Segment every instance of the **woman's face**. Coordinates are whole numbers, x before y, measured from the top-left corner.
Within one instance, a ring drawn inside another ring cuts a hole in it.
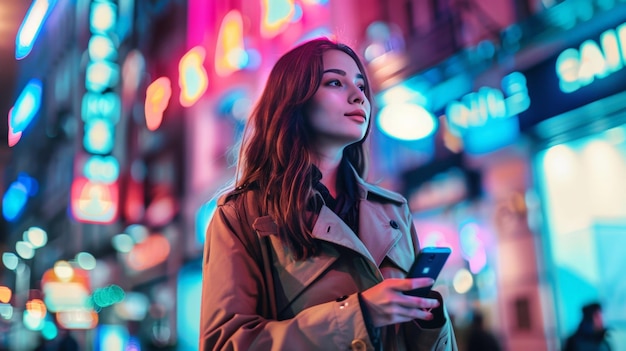
[[[306,111],[313,142],[318,151],[323,151],[329,148],[338,148],[342,149],[351,144],[360,140],[365,136],[369,122],[371,109],[370,104],[364,93],[365,87],[365,81],[362,73],[353,59],[347,54],[339,50],[329,50],[323,54],[324,71],[320,86],[307,106]]]

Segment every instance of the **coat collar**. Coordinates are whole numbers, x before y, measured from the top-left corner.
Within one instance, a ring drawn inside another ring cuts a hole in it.
[[[374,265],[379,266],[389,251],[400,238],[402,233],[389,225],[390,221],[387,215],[380,206],[373,205],[366,201],[361,201],[359,205],[359,237],[331,210],[327,207],[323,205],[315,224],[312,233],[313,237],[348,248],[360,254],[369,260]]]
[[[406,199],[399,194],[388,190],[373,184],[368,183],[360,177],[354,168],[350,165],[351,168],[354,174],[354,178],[357,184],[358,191],[358,195],[359,199],[364,200],[369,198],[367,196],[374,195],[383,199],[384,200],[390,201],[398,204],[402,204],[406,203]]]

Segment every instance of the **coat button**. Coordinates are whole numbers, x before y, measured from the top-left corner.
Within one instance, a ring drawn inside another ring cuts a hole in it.
[[[363,340],[359,339],[356,339],[351,342],[351,347],[349,348],[353,351],[365,351],[366,349],[366,344]]]
[[[348,295],[343,295],[345,296],[342,296],[336,299],[336,302],[341,302],[347,299],[348,297]]]
[[[397,229],[399,228],[399,226],[395,220],[391,220],[389,223],[392,228]]]

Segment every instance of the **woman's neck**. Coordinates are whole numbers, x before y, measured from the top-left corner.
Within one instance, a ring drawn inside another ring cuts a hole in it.
[[[341,162],[341,157],[320,157],[315,164],[320,171],[322,175],[321,183],[327,188],[329,192],[332,197],[337,198],[337,194],[339,190],[337,184],[337,180],[339,171],[339,167]]]

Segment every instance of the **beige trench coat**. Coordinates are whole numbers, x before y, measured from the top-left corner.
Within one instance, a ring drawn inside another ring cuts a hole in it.
[[[322,254],[304,261],[294,261],[287,247],[282,245],[276,234],[276,225],[269,216],[263,216],[258,212],[259,204],[258,191],[242,188],[222,198],[208,228],[204,253],[200,337],[200,350],[292,350],[296,351],[319,350],[373,350],[356,293],[364,290],[388,277],[405,277],[419,247],[406,200],[400,195],[366,183],[357,177],[359,209],[359,237],[332,210],[323,206],[315,222],[312,235],[321,242]],[[440,329],[421,329],[415,321],[385,328],[381,337],[384,350],[457,351],[454,333],[444,306],[446,324]],[[267,251],[265,265],[261,259],[264,247]]]

